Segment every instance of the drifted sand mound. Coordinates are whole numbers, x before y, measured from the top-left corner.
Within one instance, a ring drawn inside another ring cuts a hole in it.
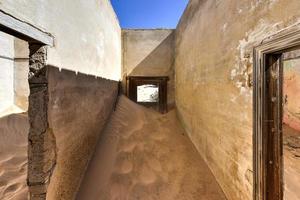
[[[78,200],[182,200],[221,200],[226,199],[224,195],[207,166],[199,155],[179,124],[174,110],[165,115],[160,114],[135,104],[125,97],[121,97],[118,104],[117,111],[113,115],[98,143],[97,148],[88,168],[77,197]]]
[[[0,200],[26,200],[28,195],[28,190],[26,182],[27,174],[27,151],[28,133],[29,127],[27,115],[23,114],[13,114],[8,116],[0,118]]]

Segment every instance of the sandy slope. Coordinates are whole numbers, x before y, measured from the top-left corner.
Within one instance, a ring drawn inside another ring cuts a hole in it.
[[[24,114],[13,114],[8,116],[0,118],[0,200],[27,200],[28,190],[26,182],[27,174],[27,152],[28,130],[29,126],[27,116]]]
[[[96,151],[91,161],[77,197],[80,200],[168,200],[220,200],[225,199],[224,195],[214,178],[212,174],[188,138],[184,133],[177,120],[175,112],[172,111],[165,115],[160,114],[135,104],[125,97],[121,97],[118,104],[117,110],[113,115],[97,146]]]

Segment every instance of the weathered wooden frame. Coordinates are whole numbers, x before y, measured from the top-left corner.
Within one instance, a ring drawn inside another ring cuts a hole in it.
[[[273,149],[272,155],[279,156],[276,170],[272,171],[271,175],[277,178],[277,185],[273,186],[278,199],[267,197],[267,183],[268,183],[266,171],[267,171],[268,153],[270,153],[267,148],[267,144],[266,140],[267,136],[266,130],[264,130],[265,124],[266,122],[264,118],[266,88],[265,84],[266,78],[267,61],[276,57],[279,58],[279,69],[282,68],[280,55],[287,50],[300,46],[300,26],[299,24],[282,31],[262,41],[261,44],[254,48],[253,54],[254,68],[253,72],[254,76],[253,108],[253,159],[254,179],[253,192],[254,200],[281,200],[283,192],[282,185],[282,170],[283,168],[281,160],[282,154],[282,140],[281,142],[282,133],[279,125],[275,131],[277,134],[272,142],[277,142],[277,144],[281,144],[278,149]],[[276,119],[280,121],[282,105],[276,107],[278,114]],[[277,102],[281,102],[280,96],[277,96]]]

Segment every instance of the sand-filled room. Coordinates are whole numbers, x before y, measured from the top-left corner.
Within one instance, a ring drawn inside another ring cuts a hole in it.
[[[39,0],[0,0],[0,200],[300,200],[300,0],[154,0]]]

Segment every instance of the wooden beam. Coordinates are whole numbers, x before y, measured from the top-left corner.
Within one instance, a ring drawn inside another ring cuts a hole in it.
[[[22,21],[9,14],[4,12],[5,11],[0,10],[0,31],[2,31],[9,34],[29,42],[35,42],[40,43],[46,45],[53,46],[54,44],[54,40],[53,36],[50,35],[52,34],[47,33],[32,25],[24,21]]]

